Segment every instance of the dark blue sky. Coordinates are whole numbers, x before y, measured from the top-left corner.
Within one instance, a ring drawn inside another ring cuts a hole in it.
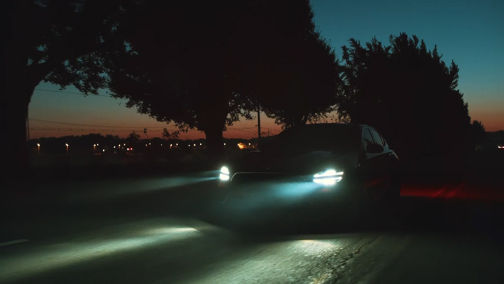
[[[482,120],[489,130],[504,129],[504,1],[490,0],[473,1],[461,0],[457,1],[451,0],[393,0],[381,1],[363,0],[345,1],[311,0],[315,18],[315,23],[319,32],[335,50],[337,55],[341,57],[341,46],[346,45],[350,37],[365,42],[374,37],[383,42],[388,42],[389,35],[404,32],[410,35],[414,34],[425,41],[428,47],[433,48],[435,44],[447,63],[453,60],[459,65],[460,71],[459,87],[469,105],[471,118]]]
[[[414,34],[425,41],[428,47],[433,48],[435,44],[446,62],[453,60],[459,65],[460,71],[459,87],[468,103],[471,117],[482,121],[488,130],[504,129],[504,1],[489,0],[477,1],[431,1],[394,0],[382,1],[360,0],[350,1],[311,0],[316,28],[334,49],[337,56],[341,56],[341,46],[345,45],[351,37],[364,42],[374,37],[383,42],[388,42],[389,35],[404,32],[410,35]],[[147,127],[152,136],[159,136],[165,124],[157,122],[147,116],[138,114],[134,109],[127,109],[123,101],[104,96],[82,97],[72,88],[59,92],[56,87],[49,84],[41,84],[37,88],[30,107],[30,118],[49,120],[54,122],[31,121],[32,137],[77,134],[96,132],[125,135],[133,130],[140,131]],[[225,136],[253,137],[256,133],[255,121],[238,122]],[[263,125],[274,133],[278,131],[271,120],[265,120]],[[203,137],[202,132],[190,132],[186,137]],[[125,126],[119,130],[108,126]],[[76,124],[57,124],[56,121]]]

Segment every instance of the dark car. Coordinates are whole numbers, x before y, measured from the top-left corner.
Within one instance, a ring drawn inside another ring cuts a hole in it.
[[[289,196],[313,196],[318,194],[325,197],[362,199],[378,201],[393,201],[399,198],[400,184],[395,173],[398,163],[398,157],[385,140],[375,129],[367,125],[345,124],[311,124],[300,127],[289,129],[276,136],[265,138],[259,146],[259,151],[246,153],[238,159],[226,161],[222,166],[219,173],[219,182],[231,191],[242,190],[246,188],[252,191],[267,188],[278,191],[280,195]]]

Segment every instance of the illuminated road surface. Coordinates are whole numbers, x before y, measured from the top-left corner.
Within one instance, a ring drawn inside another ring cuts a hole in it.
[[[259,236],[234,232],[204,220],[205,215],[219,204],[215,198],[215,188],[208,186],[209,182],[203,175],[194,177],[154,178],[92,182],[69,182],[40,186],[37,196],[18,194],[2,204],[3,211],[0,241],[0,283],[249,283],[489,283],[504,283],[504,247],[499,233],[485,234],[457,229],[442,233],[435,229],[409,230],[379,229],[354,231],[332,228],[327,234],[263,234]],[[249,214],[264,212],[268,207],[250,209]],[[274,223],[263,228],[274,230]]]

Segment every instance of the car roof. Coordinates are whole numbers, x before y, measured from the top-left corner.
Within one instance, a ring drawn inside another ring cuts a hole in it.
[[[358,151],[360,143],[361,131],[361,126],[356,124],[324,123],[320,124],[310,124],[287,129],[278,135],[264,138],[261,144],[262,150],[269,151],[296,153],[301,151],[318,149],[322,151],[335,147],[341,151],[354,150]]]
[[[353,124],[349,123],[348,124],[338,123],[320,123],[316,124],[308,124],[291,128],[284,131],[279,135],[322,135],[327,135],[331,133],[341,133],[342,131],[350,133],[361,133],[356,131],[362,129],[360,128],[366,125]]]
[[[308,124],[287,129],[277,135],[264,138],[262,142],[266,143],[275,141],[284,143],[297,142],[306,142],[314,140],[321,139],[328,141],[340,141],[337,143],[344,143],[344,141],[353,142],[360,140],[361,134],[361,125],[355,124],[329,123],[322,123],[318,124]]]

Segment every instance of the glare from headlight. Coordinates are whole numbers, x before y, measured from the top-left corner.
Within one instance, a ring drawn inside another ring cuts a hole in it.
[[[224,166],[222,166],[220,170],[219,179],[224,182],[229,181],[230,177],[230,171],[228,167]]]
[[[314,174],[313,178],[313,182],[319,184],[326,186],[330,186],[334,185],[342,180],[344,172],[342,171],[339,172],[334,169],[328,169],[324,171]]]

